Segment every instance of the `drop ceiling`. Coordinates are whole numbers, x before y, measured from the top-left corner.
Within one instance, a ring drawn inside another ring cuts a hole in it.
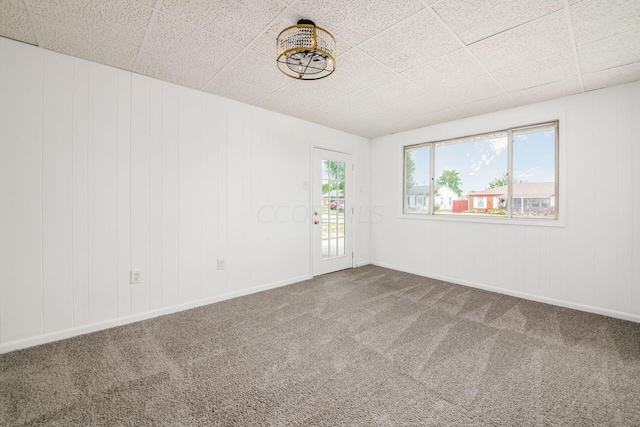
[[[195,0],[0,0],[0,35],[45,48],[230,98],[366,137],[374,137],[512,107],[640,80],[640,0],[631,0]],[[279,31],[303,18],[311,19],[334,34],[338,44],[337,68],[334,74],[320,81],[297,81],[281,74],[275,64],[275,39]]]

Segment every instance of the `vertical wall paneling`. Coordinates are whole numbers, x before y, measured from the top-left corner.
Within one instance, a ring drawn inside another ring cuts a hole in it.
[[[523,231],[524,233],[523,240],[517,250],[523,258],[523,288],[525,292],[536,295],[539,294],[540,288],[540,230],[535,227],[524,227]]]
[[[470,279],[471,280],[477,283],[489,283],[489,266],[490,262],[489,258],[491,253],[489,249],[491,243],[489,242],[490,238],[489,229],[490,225],[483,223],[481,227],[473,227],[474,231],[474,235],[476,242],[474,254],[469,260],[473,260],[474,267]]]
[[[0,219],[0,288],[0,335],[3,341],[11,341],[43,333],[42,241],[43,221],[43,170],[42,124],[43,106],[43,51],[33,49],[22,49],[21,44],[0,37],[0,48],[3,59],[0,63],[0,146]]]
[[[248,112],[245,105],[237,102],[230,102],[228,108],[228,137],[227,160],[227,174],[228,178],[227,185],[228,192],[226,205],[228,218],[227,263],[227,276],[229,283],[233,288],[242,285],[244,277],[244,268],[236,261],[244,259],[243,253],[244,203],[245,196],[243,183],[245,174],[244,143],[244,126],[243,119]]]
[[[73,70],[73,61],[71,57],[57,55],[44,50],[43,89],[43,141],[42,145],[43,203],[42,209],[43,219],[43,258],[43,277],[44,333],[73,328],[72,232],[72,213],[73,209],[72,192],[72,165]]]
[[[131,315],[131,287],[130,282],[131,260],[131,138],[131,74],[123,70],[118,70],[118,127],[117,156],[117,227],[118,281],[118,316]]]
[[[437,276],[445,276],[445,273],[442,268],[444,259],[442,255],[445,250],[441,237],[441,229],[438,224],[430,222],[425,223],[425,252],[424,267],[426,271],[433,271],[433,274]]]
[[[446,223],[446,238],[447,242],[446,249],[446,277],[458,277],[458,246],[460,241],[458,232],[458,227],[454,224]]]
[[[150,206],[150,106],[151,99],[150,86],[150,79],[134,74],[131,83],[132,87],[131,92],[131,269],[141,271],[141,283],[131,284],[131,301],[132,313],[140,313],[150,309],[150,267],[149,258],[150,248],[149,244],[150,228],[149,218]]]
[[[88,223],[89,307],[89,320],[93,323],[118,317],[117,236],[117,192],[118,92],[118,70],[91,63],[90,67],[89,90],[88,188]]]
[[[511,248],[506,242],[510,242],[515,245],[515,227],[505,226],[497,226],[495,237],[499,247],[496,253],[497,262],[496,283],[497,287],[511,290],[514,288],[516,261],[516,251]]]
[[[640,194],[640,86],[636,84],[630,88],[632,104],[631,106],[632,118],[631,140],[632,152],[632,190],[630,194],[635,195]],[[632,264],[633,268],[632,275],[632,303],[631,312],[636,315],[640,315],[640,284],[640,253],[640,219],[637,215],[633,215],[631,227],[633,238],[631,251],[633,255]],[[632,197],[633,201],[633,213],[640,212],[640,197]]]
[[[356,164],[368,161],[368,140],[226,99],[6,39],[0,38],[0,275],[0,352],[35,344],[176,309],[182,304],[197,305],[205,299],[252,292],[258,287],[294,281],[309,274],[309,225],[303,209],[301,218],[292,216],[297,207],[307,208],[309,194],[303,183],[309,179],[309,134],[340,151],[354,152]],[[258,221],[257,212],[265,204],[283,207],[277,224],[272,210],[269,224]],[[130,285],[130,270],[142,271],[142,283]],[[416,252],[410,262],[423,269],[423,255]],[[227,269],[217,270],[216,259],[226,259]],[[419,243],[425,236],[425,227],[414,240]],[[368,183],[367,167],[358,171]],[[355,202],[363,205],[358,192]]]
[[[261,193],[260,182],[262,169],[260,160],[262,155],[261,146],[261,139],[264,129],[264,109],[251,109],[248,121],[259,125],[253,126],[244,125],[246,129],[245,142],[245,155],[246,169],[243,193],[252,195],[244,199],[244,220],[245,224],[243,245],[245,249],[244,259],[250,264],[261,267],[247,269],[247,279],[251,286],[256,286],[261,283],[262,264],[260,246],[254,243],[262,241],[257,215],[260,199],[257,195]]]
[[[180,245],[179,234],[179,103],[179,86],[167,83],[162,83],[162,139],[161,144],[162,148],[161,159],[162,165],[161,188],[161,223],[162,281],[161,288],[163,306],[172,306],[179,303],[179,249]]]
[[[588,93],[585,102],[575,104],[567,112],[566,122],[567,148],[566,170],[567,178],[566,199],[568,216],[567,223],[567,241],[571,243],[569,248],[572,254],[567,259],[567,279],[566,294],[568,299],[577,303],[589,305],[593,303],[594,265],[594,209],[597,209],[596,196],[594,189],[595,181],[594,174],[596,163],[594,159],[594,123],[599,121],[594,118],[594,93]]]
[[[202,242],[202,205],[201,201],[202,155],[201,93],[192,89],[180,88],[179,119],[179,178],[179,226],[180,232],[179,255],[179,270],[180,296],[181,302],[193,301],[201,298]]]
[[[217,233],[218,237],[217,244],[217,255],[218,259],[226,259],[227,251],[227,206],[228,202],[227,179],[228,116],[228,102],[222,102],[219,108],[219,115],[217,119],[218,127],[218,137],[219,143],[217,147],[217,182],[218,186],[217,191],[217,201],[216,208],[218,215]],[[217,285],[220,293],[228,292],[227,269],[217,271]]]
[[[501,247],[500,243],[496,240],[496,231],[497,225],[487,224],[487,250],[488,254],[487,275],[487,283],[489,286],[496,287],[496,278],[498,273],[498,254]]]
[[[89,62],[74,57],[73,62],[73,106],[72,139],[73,148],[72,159],[72,194],[73,211],[72,215],[73,279],[73,300],[74,308],[73,312],[74,326],[82,326],[89,323],[88,288],[89,277],[88,266],[88,139],[89,91]]]
[[[516,226],[514,229],[514,236],[511,245],[511,249],[507,248],[505,249],[514,251],[514,280],[512,283],[511,288],[519,292],[525,291],[524,287],[525,271],[525,256],[526,244],[524,239],[525,233],[525,226]]]
[[[217,275],[218,213],[217,209],[218,199],[218,163],[217,149],[219,142],[218,133],[219,101],[212,97],[202,97],[202,104],[202,188],[202,278],[203,298],[215,296],[217,289]]]
[[[567,262],[568,252],[567,233],[565,229],[553,228],[549,230],[550,237],[549,254],[549,259],[554,261],[549,264],[549,297],[563,301],[567,300]]]
[[[150,152],[149,163],[149,209],[148,214],[149,228],[149,287],[150,309],[157,309],[162,307],[162,82],[150,78],[150,93],[149,148]]]
[[[617,237],[617,276],[618,280],[617,287],[617,300],[616,309],[623,312],[631,312],[633,273],[633,233],[628,232],[633,229],[633,218],[634,214],[633,205],[633,195],[638,193],[639,189],[634,193],[633,189],[632,136],[632,91],[627,87],[623,87],[616,90],[617,100],[617,156],[616,160],[617,178],[617,204],[615,209],[617,216],[617,230],[613,230]]]
[[[538,230],[539,238],[539,244],[537,249],[538,253],[539,286],[538,289],[539,294],[546,297],[550,297],[550,273],[549,269],[550,263],[550,255],[549,251],[550,245],[550,228],[543,227]]]
[[[594,155],[595,159],[593,172],[594,180],[594,191],[592,203],[593,214],[594,246],[594,300],[600,305],[609,309],[616,309],[617,302],[618,262],[617,228],[619,207],[618,187],[617,124],[617,101],[616,90],[594,93],[594,119],[598,120],[598,125],[594,129]]]
[[[472,224],[462,223],[458,223],[458,232],[455,240],[457,243],[457,249],[459,260],[457,267],[457,276],[466,281],[475,281],[474,270],[475,266],[473,260],[477,252],[484,250],[483,246],[483,242],[478,241],[476,234],[477,227]]]

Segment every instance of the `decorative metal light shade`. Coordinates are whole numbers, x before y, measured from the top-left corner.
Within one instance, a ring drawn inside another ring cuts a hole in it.
[[[298,24],[284,29],[277,38],[277,64],[279,69],[288,76],[302,80],[316,80],[329,76],[335,69],[335,40],[329,32],[317,26],[311,20],[299,20]]]

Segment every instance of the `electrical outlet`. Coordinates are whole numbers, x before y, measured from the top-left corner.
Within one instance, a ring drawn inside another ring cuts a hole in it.
[[[217,262],[217,269],[220,270],[224,270],[226,266],[225,259],[218,259]]]
[[[130,284],[136,284],[141,282],[141,271],[139,270],[132,270],[130,273]]]

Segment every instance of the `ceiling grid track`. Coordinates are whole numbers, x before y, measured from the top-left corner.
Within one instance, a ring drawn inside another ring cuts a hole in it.
[[[158,18],[157,17],[160,12],[161,5],[163,0],[156,0],[151,17],[150,17],[146,28],[145,33],[139,47],[132,67],[132,71],[135,72],[139,61],[140,55],[147,42],[149,35],[154,24]]]
[[[563,7],[566,20],[569,30],[570,41],[572,50],[574,57],[581,90],[584,94],[585,91],[584,84],[579,56],[577,50],[577,48],[571,15],[570,10],[570,6],[567,0],[563,0]]]
[[[500,88],[509,98],[515,105],[521,105],[513,97],[495,77],[484,65],[464,42],[451,28],[440,16],[432,7],[427,5],[427,8],[434,18],[441,23],[445,29],[449,32],[451,36],[455,38],[462,47],[476,62],[479,66]],[[426,0],[422,0],[424,4]],[[487,99],[492,99],[490,98],[484,98]]]

